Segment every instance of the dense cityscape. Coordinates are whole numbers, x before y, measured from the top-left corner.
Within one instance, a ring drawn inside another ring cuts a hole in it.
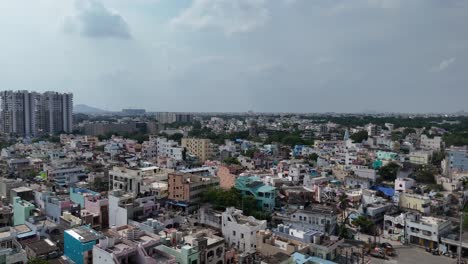
[[[74,105],[73,94],[56,92],[2,91],[1,96],[0,225],[0,263],[76,263],[199,264],[411,263],[465,263],[468,253],[468,116],[465,112],[436,114],[371,113],[355,114],[325,113],[258,113],[251,111],[240,113],[153,112],[129,108],[118,111],[106,111],[84,105]]]

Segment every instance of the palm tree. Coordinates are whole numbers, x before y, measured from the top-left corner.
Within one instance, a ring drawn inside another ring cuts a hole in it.
[[[338,229],[339,229],[339,236],[342,237],[347,237],[348,235],[348,231],[346,227],[346,223],[349,217],[349,215],[345,217],[346,210],[350,207],[350,202],[346,194],[343,192],[339,197],[338,207],[342,214],[342,222]]]

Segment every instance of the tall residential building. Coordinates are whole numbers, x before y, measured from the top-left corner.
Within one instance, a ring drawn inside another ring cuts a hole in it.
[[[212,154],[213,154],[211,142],[209,139],[189,138],[182,138],[181,143],[182,147],[187,149],[188,153],[189,153],[196,156],[201,162],[203,162],[211,158]]]
[[[1,106],[0,110],[1,124],[0,128],[2,132],[12,134],[24,136],[35,136],[41,134],[52,134],[62,132],[71,133],[73,129],[72,117],[73,111],[73,95],[69,93],[48,92],[42,93],[23,91],[2,91],[0,95]]]
[[[178,122],[191,122],[193,117],[191,114],[178,113],[170,112],[159,112],[155,114],[155,116],[156,120],[161,124],[166,124]]]

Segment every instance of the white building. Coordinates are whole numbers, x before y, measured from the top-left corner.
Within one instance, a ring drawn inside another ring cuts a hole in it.
[[[432,153],[428,151],[417,151],[413,152],[413,150],[408,156],[410,163],[422,165],[426,165],[430,163]]]
[[[249,217],[243,215],[241,210],[238,210],[234,208],[227,208],[225,212],[223,212],[222,217],[222,233],[228,245],[236,248],[242,252],[248,252],[255,251],[256,247],[256,231],[267,229],[267,222],[264,220],[258,220],[253,217],[249,216]]]
[[[427,217],[421,216],[417,214],[407,216],[406,222],[406,232],[407,236],[406,238],[410,243],[425,246],[423,247],[437,248],[440,240],[440,237],[450,232],[451,230],[451,222],[440,218],[432,217]]]
[[[415,185],[415,180],[410,178],[396,178],[395,181],[395,191],[405,192],[410,189]]]
[[[139,168],[130,168],[114,166],[112,170],[109,171],[109,176],[111,189],[116,190],[120,190],[137,195],[142,192],[148,189],[151,186],[146,186],[146,189],[143,185],[144,179],[148,180],[144,182],[153,181],[160,181],[167,180],[167,175],[168,171],[154,166]]]
[[[433,138],[429,138],[427,135],[423,134],[420,138],[420,148],[423,149],[438,151],[441,149],[443,143],[442,138],[438,136],[434,136]]]
[[[156,139],[157,149],[157,153],[158,157],[163,157],[172,158],[178,161],[184,160],[183,159],[183,148],[179,146],[177,142],[172,140],[168,140],[165,138],[158,138]]]

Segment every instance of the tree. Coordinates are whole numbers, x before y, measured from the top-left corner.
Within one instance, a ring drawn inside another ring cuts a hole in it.
[[[363,130],[360,131],[355,133],[350,136],[350,139],[354,140],[352,141],[358,143],[362,143],[363,141],[368,139],[368,135],[367,131]]]
[[[338,204],[338,208],[339,208],[342,214],[342,220],[341,224],[338,225],[338,232],[340,237],[343,238],[348,238],[349,236],[349,231],[346,226],[346,223],[348,219],[349,215],[346,218],[345,215],[346,211],[349,207],[350,202],[346,194],[347,193],[343,193],[338,197],[339,199]]]
[[[373,235],[374,235],[375,231],[375,225],[373,221],[364,216],[360,216],[352,222],[353,224],[354,225],[359,227],[361,232],[366,234]]]
[[[417,182],[423,183],[434,184],[435,182],[435,173],[436,171],[434,167],[429,165],[430,166],[420,166],[413,174],[413,176]]]
[[[228,165],[233,165],[231,164],[240,165],[240,163],[237,158],[233,157],[228,157],[226,158],[222,161]]]
[[[309,160],[314,161],[316,162],[319,156],[318,154],[314,153],[313,153],[309,155],[308,158]]]
[[[28,264],[46,264],[50,263],[48,261],[36,258],[30,260],[29,259]]]
[[[381,167],[378,171],[378,173],[383,181],[394,181],[396,178],[400,167],[397,163],[391,162],[390,163],[386,165]]]
[[[435,166],[440,166],[443,159],[445,159],[446,154],[445,153],[444,151],[440,151],[433,153],[433,154],[431,158],[431,164]]]

